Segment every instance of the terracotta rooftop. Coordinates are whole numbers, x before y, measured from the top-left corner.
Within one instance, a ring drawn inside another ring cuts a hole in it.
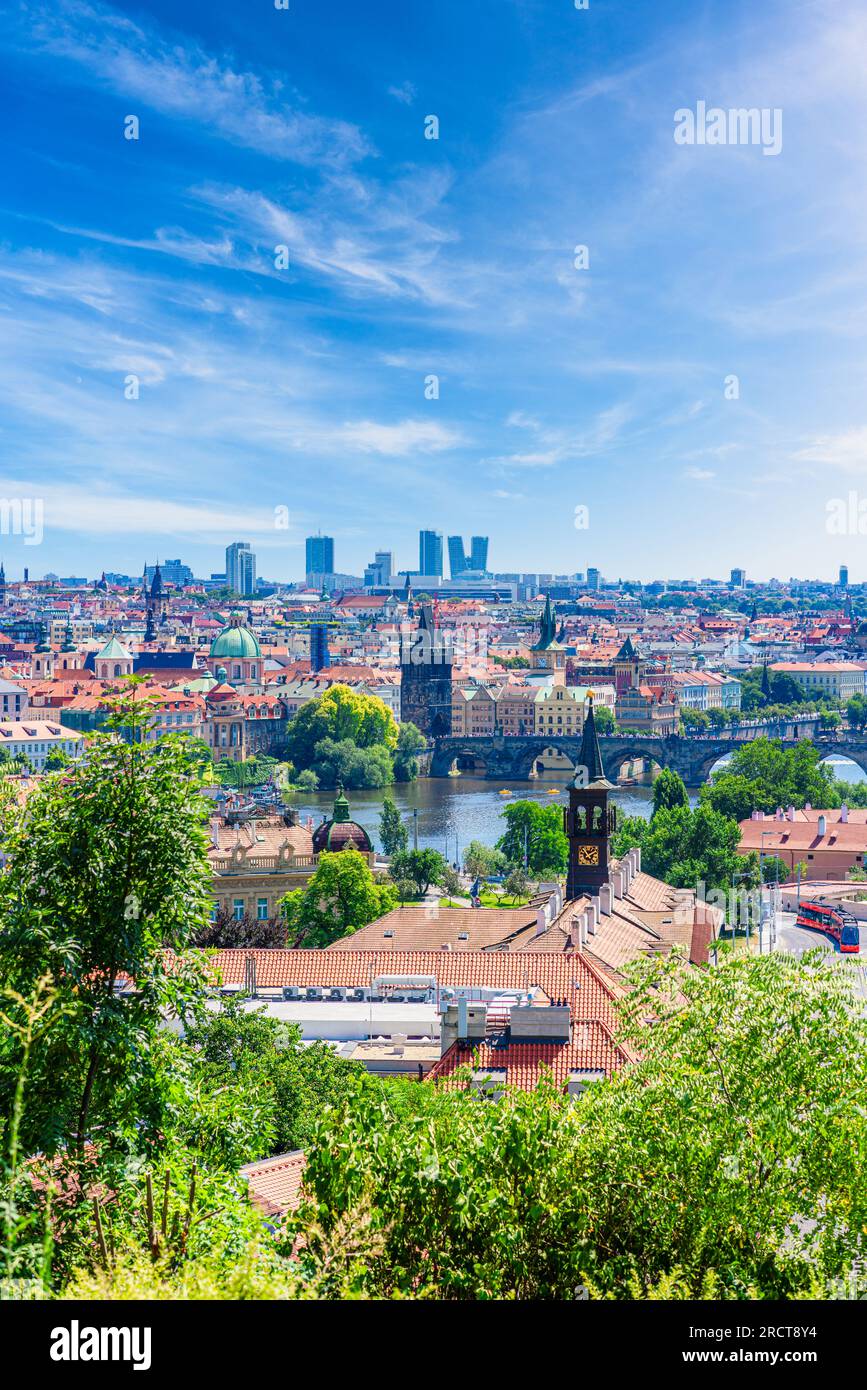
[[[296,1150],[246,1165],[240,1169],[240,1175],[247,1180],[251,1201],[267,1216],[280,1216],[297,1208],[301,1197],[303,1172],[306,1160],[303,1150]]]

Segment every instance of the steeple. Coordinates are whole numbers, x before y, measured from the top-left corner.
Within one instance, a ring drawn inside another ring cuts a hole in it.
[[[556,620],[549,593],[548,592],[540,624],[540,632],[539,637],[532,650],[540,651],[549,649],[557,640],[556,635]]]
[[[575,779],[573,785],[581,787],[589,787],[605,789],[611,791],[617,788],[607,779],[602,758],[595,721],[594,704],[594,696],[592,691],[587,691],[588,707],[583,726],[582,739]]]
[[[608,881],[609,838],[616,826],[616,810],[608,805],[609,793],[616,789],[606,776],[596,729],[592,692],[588,692],[588,708],[584,723],[579,760],[574,779],[569,787],[569,806],[564,812],[564,828],[569,844],[566,898],[571,901],[584,896],[595,896],[602,885]]]

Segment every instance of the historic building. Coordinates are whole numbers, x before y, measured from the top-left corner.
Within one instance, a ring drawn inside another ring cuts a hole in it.
[[[413,722],[428,737],[448,736],[452,730],[453,648],[446,635],[436,628],[432,605],[423,602],[417,628],[402,633],[400,647],[401,679],[401,722]]]
[[[315,855],[325,852],[337,852],[351,847],[366,856],[371,867],[374,863],[374,852],[372,843],[367,831],[351,818],[350,805],[344,793],[342,785],[338,785],[331,818],[325,820],[314,830],[312,838],[312,848]]]
[[[527,678],[549,677],[555,685],[565,685],[566,669],[566,649],[557,637],[556,619],[550,596],[548,594],[541,620],[539,638],[531,649],[532,667],[527,673]]]
[[[211,644],[208,663],[213,675],[236,690],[257,691],[263,686],[264,661],[258,638],[246,624],[240,614],[233,612],[229,623]]]
[[[118,641],[116,637],[112,637],[109,641],[96,655],[94,659],[94,672],[97,679],[103,681],[110,681],[116,679],[120,679],[133,673],[134,659],[131,653]]]
[[[588,692],[588,704],[576,774],[569,788],[569,806],[564,811],[564,828],[569,844],[566,899],[570,901],[586,896],[594,897],[609,880],[609,838],[616,826],[616,809],[608,804],[609,793],[617,789],[605,776],[595,723],[592,692]]]

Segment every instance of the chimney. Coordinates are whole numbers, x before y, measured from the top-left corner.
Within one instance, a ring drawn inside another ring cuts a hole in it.
[[[789,806],[786,813],[786,817],[788,821],[793,823],[795,820],[795,810],[794,806]]]
[[[536,936],[543,934],[547,929],[548,924],[546,908],[541,907],[537,909],[536,918]]]
[[[579,950],[583,943],[584,923],[585,919],[583,914],[573,914],[570,923],[570,943],[574,949]]]
[[[589,935],[595,935],[598,926],[600,911],[600,900],[598,896],[593,896],[590,901],[590,906],[588,910],[587,925]]]
[[[600,886],[599,897],[600,911],[601,915],[610,916],[612,909],[612,889],[609,882]]]
[[[775,817],[774,817],[776,821],[783,821],[783,811],[782,807],[777,806],[775,813]]]
[[[821,838],[825,837],[827,826],[826,818],[824,814],[820,814],[818,818],[818,836]]]
[[[849,808],[844,802],[841,806],[840,815],[840,821],[845,824],[849,822]]]
[[[635,847],[632,851],[634,858],[635,870],[636,874],[640,874],[642,870],[641,867],[641,856],[642,854],[641,847]]]
[[[217,818],[211,818],[209,822],[211,837],[211,843],[214,848],[219,848],[219,842],[220,820]]]
[[[609,882],[615,899],[622,899],[624,891],[624,875],[621,869],[611,871]]]

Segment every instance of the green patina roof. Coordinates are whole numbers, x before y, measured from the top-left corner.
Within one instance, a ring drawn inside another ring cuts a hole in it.
[[[107,659],[121,659],[126,660],[130,659],[130,652],[122,646],[115,636],[112,637],[102,650],[97,655],[96,660]]]
[[[210,647],[210,656],[226,659],[260,659],[262,654],[259,642],[252,630],[237,617],[233,617],[229,625],[219,634]]]

